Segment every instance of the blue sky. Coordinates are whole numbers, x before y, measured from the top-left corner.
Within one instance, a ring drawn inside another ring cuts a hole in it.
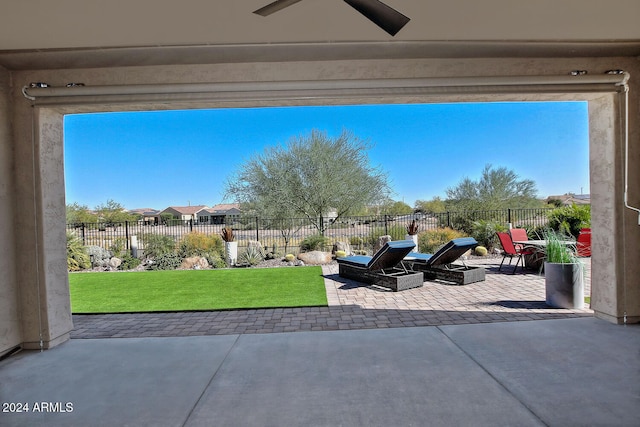
[[[455,185],[465,177],[477,180],[485,164],[512,169],[522,178],[535,180],[540,198],[555,194],[589,192],[588,147],[588,115],[586,102],[529,102],[525,103],[479,103],[341,106],[319,107],[281,107],[69,115],[64,118],[66,203],[77,203],[93,208],[111,198],[129,209],[142,208],[164,209],[168,206],[211,205],[223,202],[224,182],[246,160],[266,146],[284,144],[293,136],[308,135],[313,128],[325,131],[331,136],[337,136],[345,129],[374,144],[368,155],[372,165],[381,167],[388,174],[395,200],[402,200],[412,206],[416,199],[428,200],[436,196],[444,197],[447,188]]]

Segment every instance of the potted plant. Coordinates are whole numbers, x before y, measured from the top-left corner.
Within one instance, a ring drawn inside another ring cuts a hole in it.
[[[412,240],[415,244],[415,250],[417,253],[418,249],[418,238],[417,233],[418,235],[419,226],[416,221],[415,219],[406,227],[407,233],[406,237],[405,235],[405,240]]]
[[[235,239],[232,228],[227,226],[222,230],[221,235],[222,238],[225,243],[225,250],[227,265],[232,266],[236,264],[238,256],[238,245]]]
[[[575,254],[575,244],[570,244],[554,231],[548,231],[545,235],[546,246],[545,247],[545,260],[544,264],[545,280],[546,303],[551,306],[561,308],[580,309],[584,308],[584,292],[583,267],[582,263]]]

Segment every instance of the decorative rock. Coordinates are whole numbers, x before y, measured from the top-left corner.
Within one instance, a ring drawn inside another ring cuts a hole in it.
[[[374,253],[381,249],[384,244],[391,241],[392,239],[390,235],[384,235],[379,237],[373,249]]]
[[[210,267],[208,262],[205,257],[201,257],[195,256],[197,257],[190,257],[183,260],[180,266],[181,269],[205,269]]]
[[[312,251],[308,252],[302,253],[298,255],[298,259],[302,261],[304,264],[317,265],[329,264],[332,260],[332,254],[330,253],[319,251]]]
[[[110,268],[116,269],[121,265],[122,261],[121,259],[116,257],[112,257],[109,261],[108,264]]]
[[[349,243],[347,242],[337,241],[339,242],[334,243],[333,246],[332,250],[332,254],[337,254],[337,252],[341,251],[345,253],[346,254],[350,254],[352,253],[351,248]]]
[[[92,267],[108,267],[109,260],[111,257],[111,253],[107,250],[99,246],[88,246],[87,251],[92,261]]]

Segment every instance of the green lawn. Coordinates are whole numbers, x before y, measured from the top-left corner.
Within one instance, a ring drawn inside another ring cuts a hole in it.
[[[87,313],[107,313],[208,310],[312,306],[327,306],[327,301],[321,267],[297,267],[289,268],[200,270],[155,271],[137,272],[74,273],[69,275],[72,312],[76,314]]]

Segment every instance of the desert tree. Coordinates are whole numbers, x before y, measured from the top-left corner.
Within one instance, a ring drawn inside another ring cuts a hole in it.
[[[250,203],[262,216],[278,218],[304,217],[308,220],[323,234],[326,227],[324,220],[331,213],[334,221],[365,206],[387,198],[390,191],[386,175],[380,168],[371,166],[367,152],[372,147],[370,143],[354,136],[351,132],[344,131],[336,138],[329,137],[325,131],[313,130],[309,134],[291,138],[286,144],[266,147],[262,153],[254,155],[247,161],[227,180],[225,197],[243,203]]]
[[[494,168],[489,163],[483,169],[480,179],[475,181],[467,177],[463,178],[455,187],[451,187],[446,190],[447,199],[446,203],[448,207],[458,210],[493,210],[511,208],[525,208],[538,207],[542,204],[537,198],[537,191],[535,181],[528,179],[521,179],[515,172],[504,167]]]

